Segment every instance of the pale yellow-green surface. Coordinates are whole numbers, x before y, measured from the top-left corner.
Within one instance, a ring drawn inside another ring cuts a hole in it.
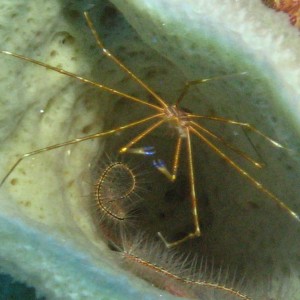
[[[98,25],[110,48],[141,75],[151,73],[150,83],[172,101],[185,80],[248,71],[247,75],[197,88],[184,105],[199,114],[213,114],[249,122],[289,147],[291,151],[283,152],[252,135],[252,141],[267,167],[262,173],[253,172],[259,179],[296,211],[300,213],[297,152],[299,129],[300,70],[296,60],[300,55],[300,44],[297,30],[292,28],[285,17],[265,8],[259,1],[159,1],[113,1],[150,46],[140,46],[119,17],[103,16],[106,11],[102,2],[94,7],[84,2],[79,5],[61,1],[42,3],[42,1],[1,1],[1,49],[16,52],[55,65],[122,90],[140,95],[135,85],[128,86],[123,75],[93,48],[95,44],[81,14],[83,10],[91,8],[92,18],[102,17]],[[38,155],[23,162],[1,189],[0,266],[2,270],[36,287],[39,293],[54,299],[130,299],[144,295],[145,299],[157,299],[159,291],[147,289],[137,280],[127,284],[128,277],[111,262],[111,255],[101,241],[92,217],[91,178],[89,165],[101,150],[99,141],[90,141],[83,144]],[[299,262],[297,258],[299,246],[299,225],[274,206],[268,198],[257,191],[208,152],[205,157],[210,163],[201,164],[201,155],[197,154],[202,177],[197,183],[208,187],[215,223],[211,231],[217,241],[210,244],[215,255],[245,268],[257,284],[258,295],[264,289],[274,296],[297,300]],[[112,124],[125,116],[128,108],[118,102],[114,109],[110,102],[116,98],[96,91],[73,80],[37,66],[1,55],[0,88],[1,178],[20,154],[101,130],[104,123]],[[233,141],[239,143],[244,150],[249,148],[252,155],[257,155],[242,131],[235,128]],[[160,59],[149,47],[153,47],[172,62],[174,66]],[[246,203],[258,201],[258,211]],[[282,285],[289,286],[288,292],[284,286],[280,296],[278,291]],[[226,138],[233,132],[224,130]],[[164,294],[161,299],[169,298]]]
[[[9,179],[1,190],[1,248],[0,252],[1,270],[35,287],[38,293],[50,299],[131,299],[132,295],[140,299],[141,290],[136,293],[125,275],[118,269],[119,278],[115,278],[116,270],[113,264],[106,262],[110,254],[105,254],[96,232],[96,225],[92,220],[91,213],[95,210],[91,200],[92,186],[89,176],[89,163],[96,152],[100,150],[98,143],[89,142],[78,148],[66,148],[50,155],[35,157],[24,162]],[[98,103],[100,95],[94,91],[66,78],[27,63],[2,55],[1,62],[1,177],[6,173],[9,167],[21,153],[101,130],[103,117],[108,107]],[[95,44],[84,22],[82,12],[89,7],[83,3],[77,6],[57,1],[46,4],[40,1],[2,1],[1,6],[1,49],[13,51],[66,69],[75,73],[91,77],[106,72],[105,62],[99,69],[100,54],[88,48]],[[148,288],[139,282],[140,289]],[[153,299],[162,292],[156,292]],[[82,150],[85,154],[78,157]]]

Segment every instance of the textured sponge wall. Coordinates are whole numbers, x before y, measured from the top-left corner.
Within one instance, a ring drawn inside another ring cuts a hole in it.
[[[76,153],[85,153],[86,160],[83,156],[77,158],[73,148],[65,149],[44,159],[43,155],[23,163],[1,190],[1,271],[6,272],[36,288],[39,294],[51,299],[123,299],[141,298],[141,292],[148,288],[145,285],[136,293],[127,278],[118,270],[120,281],[115,277],[116,271],[106,263],[107,258],[101,259],[103,247],[100,242],[95,228],[87,211],[94,207],[90,201],[91,184],[87,178],[88,191],[83,191],[73,180],[88,169],[88,164],[97,151],[100,151],[98,143],[88,143]],[[99,100],[104,96],[71,80],[32,64],[19,61],[2,54],[1,59],[1,178],[20,154],[42,147],[101,130],[103,116],[110,105],[99,105]],[[1,1],[1,50],[11,51],[28,56],[88,77],[104,81],[108,73],[113,74],[105,83],[111,85],[123,79],[114,68],[104,62],[99,69],[101,59],[82,16],[83,11],[89,7],[86,3],[78,4],[72,2],[52,1],[48,3],[36,1]],[[118,47],[119,41],[126,38],[126,25],[115,20],[117,34],[121,37],[115,37],[116,43],[112,48]],[[102,34],[107,30],[109,18],[102,17]],[[85,208],[79,207],[77,202],[71,205],[72,199],[81,199]],[[81,271],[88,269],[92,272],[87,277]],[[99,11],[105,11],[105,4],[98,5]],[[66,182],[70,184],[66,195]],[[157,293],[150,297],[157,298]],[[68,163],[70,157],[73,164]],[[65,168],[63,173],[58,170]]]
[[[195,88],[182,104],[198,114],[212,114],[252,123],[260,129],[293,149],[297,149],[300,84],[299,67],[296,63],[299,56],[298,32],[290,27],[285,17],[268,10],[258,1],[132,1],[113,1],[147,43],[142,44],[121,17],[116,15],[103,0],[93,6],[86,2],[60,1],[43,2],[32,1],[1,1],[1,49],[17,52],[68,70],[141,97],[146,96],[109,62],[100,56],[82,17],[82,11],[91,8],[91,15],[106,45],[143,78],[170,101],[176,98],[182,84],[187,80],[247,72],[247,76],[235,76]],[[89,142],[78,146],[47,153],[24,162],[1,191],[1,247],[1,269],[36,287],[40,294],[59,299],[106,299],[158,298],[161,292],[150,288],[138,281],[133,281],[115,266],[112,258],[98,236],[98,231],[89,214],[91,208],[90,195],[91,183],[89,165],[96,154],[102,150],[101,142]],[[127,120],[129,108],[134,115],[135,107],[111,96],[39,67],[1,55],[1,118],[1,177],[21,153],[91,133]],[[297,257],[299,232],[294,222],[273,204],[216,158],[212,152],[206,150],[197,155],[197,186],[205,187],[215,220],[209,234],[213,237],[208,245],[216,258],[246,269],[257,286],[251,290],[275,286],[269,295],[274,295],[288,276],[291,288],[287,298],[293,299],[299,286]],[[254,172],[255,176],[298,212],[299,168],[293,151],[281,152],[253,135],[250,144],[242,130],[236,129],[232,138],[232,130],[217,127],[217,131],[228,137],[255,156],[258,152],[268,167],[264,173]],[[270,273],[278,276],[273,285],[265,277]]]
[[[218,83],[209,87],[203,86],[198,87],[196,96],[189,98],[183,105],[197,112],[220,115],[254,124],[258,128],[283,142],[293,150],[283,153],[271,148],[251,136],[252,146],[240,138],[240,144],[244,143],[245,149],[251,148],[254,144],[267,166],[267,174],[253,173],[269,188],[297,210],[299,206],[299,162],[297,152],[299,148],[299,123],[300,71],[298,59],[300,53],[299,32],[290,26],[287,16],[266,9],[260,1],[123,1],[113,0],[147,43],[169,59],[182,71],[188,80],[223,74],[230,74],[240,72],[247,72],[247,76]],[[250,264],[260,273],[256,279],[267,284],[264,280],[269,272],[275,274],[275,270],[279,268],[280,278],[279,283],[275,283],[275,291],[288,276],[290,283],[297,291],[299,284],[294,274],[297,254],[299,230],[297,222],[280,221],[282,212],[272,213],[269,209],[259,217],[259,211],[251,215],[243,209],[238,213],[240,218],[232,217],[238,203],[261,203],[266,201],[266,197],[261,197],[245,186],[245,182],[232,178],[228,170],[224,169],[211,158],[201,169],[206,173],[197,184],[205,186],[207,193],[211,188],[217,191],[211,193],[210,201],[214,203],[214,217],[219,216],[223,221],[213,231],[217,240],[227,239],[228,233],[240,232],[236,235],[232,234],[224,244],[217,242],[215,246],[221,251],[219,255],[232,261],[240,261],[244,266]],[[297,299],[296,293],[292,292],[288,297]],[[209,185],[215,180],[219,183],[214,186]],[[270,215],[270,219],[266,224],[262,219],[266,220]],[[243,135],[237,131],[236,135]]]

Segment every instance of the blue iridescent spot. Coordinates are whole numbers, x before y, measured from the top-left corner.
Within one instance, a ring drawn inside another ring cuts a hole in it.
[[[165,168],[166,166],[165,162],[163,160],[159,159],[157,160],[153,160],[153,165],[157,168]]]
[[[154,147],[152,146],[147,146],[143,148],[144,154],[148,156],[151,156],[155,154],[156,152]]]

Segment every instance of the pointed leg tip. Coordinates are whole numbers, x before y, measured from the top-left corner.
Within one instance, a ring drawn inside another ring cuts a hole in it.
[[[292,215],[297,221],[298,222],[300,223],[300,219],[299,215],[294,212],[291,212]]]
[[[171,248],[172,246],[172,244],[168,243],[161,233],[162,232],[157,232],[158,237],[159,237],[166,247],[167,248]]]

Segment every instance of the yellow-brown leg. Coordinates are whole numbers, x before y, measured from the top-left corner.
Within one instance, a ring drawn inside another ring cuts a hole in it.
[[[129,152],[136,153],[136,150],[134,149],[133,148],[132,152],[130,148],[150,133],[155,129],[161,125],[161,124],[166,121],[163,119],[155,123],[139,134],[123,147],[118,151],[121,153]],[[137,151],[140,151],[140,147],[139,150]]]
[[[300,222],[300,219],[297,213],[296,213],[292,210],[282,201],[259,182],[255,179],[247,172],[231,159],[215,145],[200,133],[199,131],[192,127],[190,127],[191,132],[192,132],[206,144],[217,154],[222,158],[232,167],[239,173],[249,180],[251,184],[252,184],[259,190],[268,196],[282,209],[286,211],[288,214],[299,222]]]
[[[220,117],[208,116],[204,116],[192,114],[188,114],[187,117],[190,118],[194,118],[210,120],[226,123],[233,125],[241,126],[241,127],[251,131],[259,135],[272,144],[273,146],[287,150],[290,150],[278,142],[269,137],[259,130],[255,128],[255,127],[248,123],[239,122],[234,120],[224,118]]]
[[[219,141],[231,150],[245,159],[252,163],[254,166],[258,168],[262,168],[263,166],[263,164],[255,160],[247,154],[239,149],[233,146],[233,145],[211,131],[205,128],[199,124],[193,121],[190,121],[191,124],[199,130],[214,138]]]
[[[201,79],[189,81],[186,82],[180,94],[175,103],[176,106],[178,106],[183,99],[187,93],[190,87],[210,81],[221,80],[232,77],[245,75],[248,73],[244,72],[240,72],[242,73],[237,73],[226,75],[219,76],[208,78]]]
[[[130,70],[116,57],[107,49],[104,46],[90,18],[88,12],[84,12],[84,15],[87,23],[95,39],[98,46],[103,52],[104,56],[105,55],[113,61],[123,70],[132,78],[142,87],[154,97],[161,106],[165,108],[168,106],[166,102],[156,93],[144,82]]]
[[[76,144],[84,141],[102,137],[110,135],[126,129],[132,127],[136,126],[143,123],[147,122],[151,120],[162,116],[164,114],[156,114],[131,123],[126,125],[122,126],[109,130],[105,132],[101,132],[83,137],[82,138],[78,138],[65,142],[58,144],[53,145],[30,152],[23,155],[18,159],[10,169],[9,171],[1,181],[0,184],[0,189],[4,183],[10,175],[15,169],[25,158],[29,157],[48,151],[63,147],[69,145]]]
[[[179,163],[180,153],[181,152],[182,138],[180,135],[177,140],[176,147],[175,149],[173,162],[172,173],[168,170],[164,161],[160,159],[156,160],[153,161],[153,165],[164,175],[171,181],[173,182],[176,180]]]
[[[178,245],[188,240],[193,239],[200,236],[201,235],[199,219],[197,204],[197,199],[195,187],[194,169],[193,160],[192,148],[191,141],[190,133],[188,128],[186,128],[186,141],[188,160],[188,166],[190,185],[190,191],[191,203],[193,219],[194,226],[195,228],[193,232],[191,232],[181,239],[173,242],[167,242],[166,240],[160,232],[158,232],[158,236],[162,239],[167,248],[170,248]]]

